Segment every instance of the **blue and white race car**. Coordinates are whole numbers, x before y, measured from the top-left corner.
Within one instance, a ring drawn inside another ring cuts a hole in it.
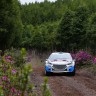
[[[55,52],[51,54],[47,60],[46,58],[45,64],[46,62],[45,67],[45,73],[47,76],[51,74],[52,73],[62,73],[66,72],[67,73],[72,73],[70,74],[75,75],[75,60],[73,60],[71,54],[70,53],[60,52]]]

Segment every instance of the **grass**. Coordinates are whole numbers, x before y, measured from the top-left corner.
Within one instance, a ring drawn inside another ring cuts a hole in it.
[[[96,64],[92,65],[87,69],[95,76],[96,76]]]
[[[30,62],[32,65],[33,66],[41,66],[45,64],[45,61],[48,57],[50,53],[51,52],[39,53],[35,51],[29,51],[28,54],[28,58],[30,58]]]
[[[90,76],[94,77],[92,76],[96,76],[96,64],[86,64],[82,66],[77,66],[77,70],[85,70],[86,72],[86,74],[90,74]]]

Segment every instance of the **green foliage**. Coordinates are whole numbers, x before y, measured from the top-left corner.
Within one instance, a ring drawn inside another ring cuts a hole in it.
[[[93,53],[94,52],[96,48],[95,43],[95,22],[96,4],[96,0],[58,0],[54,2],[51,2],[46,0],[43,2],[38,3],[38,2],[21,5],[19,1],[17,0],[1,0],[0,3],[0,49],[2,49],[11,48],[12,46],[16,48],[21,47],[25,47],[29,49],[36,49],[40,51],[47,51],[51,50],[51,51],[59,49],[59,51],[72,51],[82,49],[93,49]],[[93,22],[94,20],[94,24]],[[23,21],[23,25],[22,23]],[[86,42],[87,40],[87,44]]]
[[[82,47],[82,49],[86,47],[86,37],[85,39],[86,32],[87,20],[89,16],[88,11],[88,9],[84,6],[80,6],[82,7],[78,7],[75,12],[75,14],[73,20],[72,30],[71,30],[73,35],[72,38],[72,43],[76,45],[74,47],[77,49],[81,49]]]
[[[48,80],[48,78],[46,76],[44,79],[44,83],[42,87],[44,87],[41,89],[43,89],[42,93],[43,91],[42,96],[52,96],[49,89],[48,88],[48,84],[47,86]]]
[[[95,45],[96,39],[96,13],[95,13],[93,14],[92,14],[88,20],[89,22],[87,28],[86,39],[87,37],[87,45],[88,47],[93,49],[93,53],[94,51],[96,53],[95,51],[96,47],[96,43]]]
[[[57,37],[60,43],[59,44],[59,48],[61,48],[61,50],[65,50],[66,51],[71,50],[85,48],[86,46],[85,44],[86,40],[85,42],[86,38],[85,39],[86,32],[87,20],[89,15],[88,12],[87,8],[84,6],[80,7],[79,6],[76,10],[75,8],[75,11],[68,10],[65,12],[63,17],[59,25],[58,31],[58,35]]]
[[[27,5],[27,4],[21,6],[21,11],[23,24],[25,25],[26,24],[30,24],[35,25],[33,26],[39,25],[43,23],[53,21],[51,22],[56,21],[61,18],[62,15],[64,10],[63,8],[65,8],[61,2],[60,5],[52,3],[53,2],[46,1],[48,2],[43,2],[39,3],[35,2],[37,3],[32,3]]]
[[[55,49],[55,46],[53,45],[56,45],[56,38],[57,32],[56,32],[58,24],[58,22],[54,23],[51,24],[50,22],[48,23],[46,23],[39,26],[33,27],[32,25],[28,25],[24,27],[24,31],[25,30],[23,33],[22,46],[28,48],[32,48],[36,49],[40,51],[49,50]]]
[[[30,78],[30,74],[32,74],[32,68],[31,64],[29,64],[26,62],[25,61],[26,51],[23,47],[19,53],[15,50],[10,50],[12,51],[7,50],[4,55],[5,56],[0,57],[0,96],[25,96],[26,93],[29,96],[37,96],[33,89],[34,86],[33,85]],[[42,88],[42,96],[51,96],[50,89],[49,91],[47,84],[48,86],[47,82],[48,84],[48,78],[44,78],[44,82]],[[21,54],[20,55],[22,58],[21,57],[18,63],[18,58],[16,58],[17,54]],[[18,65],[20,66],[17,66]]]
[[[17,46],[21,43],[19,43],[21,38],[22,30],[22,22],[20,18],[20,12],[18,4],[18,1],[16,0],[1,0],[0,3],[0,49],[3,49],[10,48],[10,46]],[[13,43],[14,42],[16,43]]]
[[[89,73],[90,71],[95,77],[96,75],[96,64],[92,65],[88,68]]]
[[[94,45],[94,49],[96,48],[94,43],[95,39],[90,41],[87,45],[86,41],[88,41],[89,42],[89,38],[94,39],[91,37],[87,37],[90,36],[90,31],[91,33],[93,36],[95,32],[95,29],[90,25],[93,24],[89,22],[92,22],[89,20],[92,16],[96,10],[96,1],[94,0],[72,0],[58,0],[54,2],[45,1],[40,3],[37,3],[39,2],[22,5],[21,6],[22,20],[24,25],[23,38],[21,47],[22,46],[23,46],[27,48],[31,48],[36,49],[40,51],[41,50],[57,50],[59,49],[61,51],[72,51],[81,49],[85,49],[92,48]],[[91,30],[92,30],[94,31],[93,33]],[[92,28],[94,29],[90,29]]]
[[[68,10],[64,14],[62,19],[59,25],[59,28],[58,28],[58,36],[57,36],[57,39],[59,40],[59,48],[60,48],[60,50],[67,50],[68,48],[70,48],[70,45],[72,42],[71,42],[72,41],[71,39],[72,39],[72,34],[74,33],[72,32],[72,20],[73,20],[73,16],[74,16],[72,11]],[[71,40],[71,41],[70,41]]]
[[[8,53],[8,52],[9,51],[5,52],[4,56],[1,57],[0,64],[0,74],[1,72],[0,79],[1,77],[0,81],[1,85],[0,90],[0,96],[4,94],[4,96],[8,96],[10,95],[15,96],[19,95],[17,96],[24,96],[26,91],[30,89],[30,91],[32,91],[32,87],[33,88],[31,83],[30,82],[29,76],[32,71],[32,67],[29,63],[29,65],[26,65],[26,63],[23,64],[22,61],[24,62],[24,58],[26,55],[26,50],[23,48],[22,47],[20,54],[20,56],[23,57],[19,59],[23,59],[18,62],[18,58],[15,58],[15,55],[17,55],[15,52],[13,57],[12,55],[13,53],[11,55],[11,52]],[[19,67],[15,65],[21,65],[22,64],[24,65],[21,67],[21,66]],[[26,93],[28,94],[31,92]]]

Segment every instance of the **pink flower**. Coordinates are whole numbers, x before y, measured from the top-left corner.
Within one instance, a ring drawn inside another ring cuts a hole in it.
[[[10,56],[5,56],[5,58],[6,62],[7,62],[11,63],[12,61],[12,57]]]
[[[5,56],[5,59],[11,59],[13,57],[9,56]]]
[[[6,72],[7,68],[3,68],[3,71]]]
[[[17,70],[13,69],[12,68],[12,73],[15,74],[16,74]]]
[[[5,61],[10,63],[12,61],[9,59],[5,59],[7,60]]]
[[[21,96],[21,93],[18,89],[17,96]]]
[[[96,56],[93,61],[94,64],[96,64]]]
[[[13,87],[12,86],[11,91],[12,93],[16,93],[18,91]]]
[[[8,77],[7,76],[3,76],[2,79],[3,81],[7,81],[8,79]]]

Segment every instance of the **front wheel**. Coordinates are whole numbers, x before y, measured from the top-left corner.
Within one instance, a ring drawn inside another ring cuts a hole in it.
[[[72,77],[73,76],[75,76],[76,72],[75,68],[73,72],[71,72]]]
[[[48,76],[52,75],[51,74],[51,72],[49,72],[45,71],[45,75]]]
[[[73,76],[75,76],[75,71],[70,74]]]

